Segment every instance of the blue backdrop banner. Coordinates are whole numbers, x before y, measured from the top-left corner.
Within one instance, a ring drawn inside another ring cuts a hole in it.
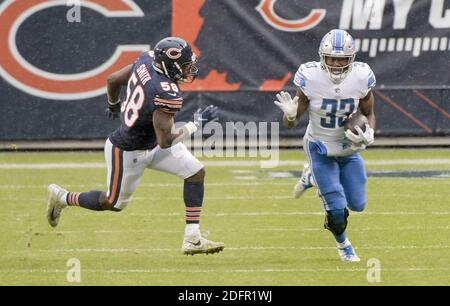
[[[293,75],[301,63],[318,60],[318,47],[321,37],[332,28],[346,29],[354,38],[358,49],[357,60],[369,63],[377,77],[376,98],[377,134],[387,136],[424,135],[450,135],[450,0],[339,0],[335,1],[319,0],[97,0],[2,0],[0,4],[0,103],[2,111],[0,117],[0,140],[79,139],[104,138],[118,125],[118,121],[109,121],[104,117],[106,80],[109,74],[132,62],[144,51],[166,36],[181,36],[190,42],[199,58],[200,73],[197,81],[182,88],[186,93],[184,108],[177,116],[176,120],[187,120],[197,107],[212,104],[220,106],[220,121],[280,121],[281,113],[273,103],[276,91],[287,90],[294,95]],[[307,118],[294,130],[280,129],[281,136],[300,136],[304,131]]]

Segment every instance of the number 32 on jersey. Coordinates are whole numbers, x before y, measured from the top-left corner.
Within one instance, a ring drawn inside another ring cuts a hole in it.
[[[344,121],[348,115],[354,112],[355,106],[355,101],[351,98],[347,99],[336,100],[334,99],[323,99],[321,107],[322,110],[325,110],[325,117],[322,117],[320,121],[321,126],[325,128],[338,128],[344,126]]]

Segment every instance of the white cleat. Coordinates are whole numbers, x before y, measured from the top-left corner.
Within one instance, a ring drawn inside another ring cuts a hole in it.
[[[309,164],[305,164],[303,169],[301,178],[300,179],[296,185],[295,184],[293,195],[296,199],[300,198],[306,190],[312,187],[313,187],[312,175],[311,170],[309,166]]]
[[[220,242],[214,242],[206,239],[199,234],[195,234],[189,237],[185,236],[183,241],[182,248],[183,254],[187,255],[204,254],[209,254],[218,253],[224,250],[224,243]]]
[[[345,247],[341,248],[338,247],[338,253],[340,257],[343,262],[360,262],[360,259],[355,252],[351,244]]]
[[[51,183],[48,187],[49,196],[48,194],[47,213],[47,217],[49,224],[53,227],[57,227],[62,210],[68,206],[66,203],[62,203],[59,199],[63,196],[64,193],[67,193],[67,191],[59,186]]]

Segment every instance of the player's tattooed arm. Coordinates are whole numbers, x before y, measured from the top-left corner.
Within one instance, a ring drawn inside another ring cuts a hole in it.
[[[108,77],[107,82],[107,89],[108,101],[111,103],[117,102],[119,100],[120,90],[121,92],[121,87],[127,85],[128,81],[132,68],[133,64],[129,64],[131,65],[126,66],[120,70],[113,73]]]
[[[370,92],[365,97],[360,100],[359,106],[361,113],[367,117],[369,124],[370,127],[375,130],[376,122],[376,120],[374,110],[374,102],[375,100],[372,91],[368,91]]]
[[[186,128],[183,127],[179,129],[174,128],[174,123],[173,114],[167,113],[160,109],[156,109],[153,113],[153,124],[156,134],[158,145],[162,148],[168,148],[172,146],[182,140],[185,136],[190,135]]]
[[[298,95],[298,105],[296,119],[292,121],[288,120],[285,114],[283,117],[283,123],[286,128],[291,128],[295,127],[298,123],[301,117],[307,110],[309,106],[309,100],[302,90],[298,89],[296,95],[297,97]]]

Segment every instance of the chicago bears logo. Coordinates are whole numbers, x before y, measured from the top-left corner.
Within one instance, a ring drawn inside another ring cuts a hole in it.
[[[175,60],[181,57],[182,53],[181,55],[182,50],[177,48],[171,48],[166,51],[166,55],[171,59]]]
[[[105,81],[109,74],[133,62],[144,51],[150,48],[146,45],[118,45],[113,55],[101,65],[92,70],[74,74],[57,74],[42,70],[28,62],[20,53],[16,45],[16,35],[19,28],[24,21],[31,16],[49,8],[57,6],[66,6],[68,1],[62,0],[6,0],[0,6],[0,19],[2,23],[0,30],[0,75],[8,82],[19,89],[29,94],[47,99],[62,100],[76,100],[89,98],[104,94],[106,90]],[[145,13],[131,0],[84,0],[79,3],[85,7],[96,11],[107,18],[116,17],[143,17]]]
[[[305,31],[310,29],[318,25],[326,15],[326,9],[313,9],[306,17],[294,20],[288,20],[279,16],[274,10],[274,6],[277,0],[262,0],[259,4],[256,9],[262,16],[265,21],[270,25],[275,28],[279,30],[290,32],[296,32]]]

